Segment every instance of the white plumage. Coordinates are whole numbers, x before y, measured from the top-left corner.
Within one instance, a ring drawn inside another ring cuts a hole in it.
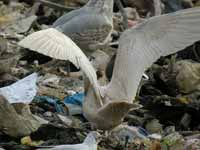
[[[119,48],[116,60],[112,78],[110,83],[106,89],[106,94],[113,99],[124,99],[131,102],[135,97],[140,80],[145,70],[153,64],[156,60],[162,56],[166,56],[174,53],[181,50],[199,40],[200,40],[200,7],[196,8],[188,9],[169,14],[162,15],[153,17],[140,24],[124,32],[121,37],[119,43]]]

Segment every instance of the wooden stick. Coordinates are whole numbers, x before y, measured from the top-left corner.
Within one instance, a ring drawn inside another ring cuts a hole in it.
[[[37,2],[43,3],[42,4],[52,8],[57,9],[63,11],[71,11],[77,9],[77,7],[68,7],[58,4],[51,2],[50,2],[47,0],[34,0]]]

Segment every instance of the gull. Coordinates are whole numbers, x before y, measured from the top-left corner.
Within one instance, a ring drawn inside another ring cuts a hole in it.
[[[39,149],[36,150],[97,150],[97,147],[99,146],[97,146],[100,141],[100,137],[101,137],[99,133],[95,131],[93,131],[89,133],[86,138],[83,142],[84,143],[79,144],[69,145],[61,145],[49,147],[50,146],[46,147],[44,146],[43,148]]]
[[[112,77],[110,82],[106,85],[101,86],[98,81],[95,69],[81,50],[71,39],[59,31],[52,28],[37,32],[30,35],[18,43],[21,46],[30,49],[51,57],[58,59],[71,61],[75,66],[80,67],[87,77],[86,81],[90,86],[85,91],[86,96],[83,105],[83,114],[96,128],[104,130],[109,130],[121,124],[124,118],[130,110],[138,109],[140,106],[135,101],[136,92],[143,74],[145,70],[149,67],[158,59],[162,56],[166,56],[177,52],[192,44],[200,39],[200,7],[183,10],[168,14],[152,17],[137,25],[125,31],[121,36],[119,42],[119,48],[117,54]],[[56,41],[58,46],[53,45]]]
[[[113,19],[112,21],[113,15],[113,0],[89,0],[87,4],[81,8],[70,12],[65,14],[59,18],[53,23],[52,27],[63,33],[68,36],[83,50],[85,54],[90,55],[92,52],[105,45],[107,45],[111,39],[111,35],[113,28]],[[56,47],[57,42],[56,41],[52,47]],[[44,36],[45,36],[49,36],[44,34]]]

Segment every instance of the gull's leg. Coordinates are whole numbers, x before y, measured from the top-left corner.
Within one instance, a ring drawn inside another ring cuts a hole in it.
[[[70,67],[70,63],[71,62],[67,61],[67,76],[70,77],[70,73],[71,71]]]

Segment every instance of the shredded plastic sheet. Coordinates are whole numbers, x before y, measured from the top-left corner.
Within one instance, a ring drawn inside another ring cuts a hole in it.
[[[65,113],[65,110],[63,106],[64,106],[64,105],[63,101],[55,97],[45,96],[37,96],[35,97],[33,102],[43,103],[47,103],[54,106],[54,107],[56,111],[56,112],[61,113]]]
[[[34,98],[34,102],[41,103],[39,102],[43,103],[47,103],[55,107],[56,112],[61,113],[67,113],[64,111],[66,111],[64,107],[67,107],[68,111],[69,114],[71,115],[75,115],[82,114],[82,104],[84,100],[84,95],[85,97],[84,93],[80,92],[82,93],[77,93],[71,96],[66,97],[65,96],[64,101],[63,101],[55,97],[45,96],[37,96]]]
[[[0,89],[0,94],[4,96],[9,102],[10,103],[30,103],[33,99],[35,96],[37,92],[37,86],[36,84],[38,76],[37,73],[34,73],[20,80],[9,86],[8,86],[1,88]]]
[[[93,131],[89,133],[83,142],[84,143],[76,144],[69,144],[54,146],[39,146],[40,148],[36,150],[97,150],[98,145],[97,147],[97,145],[99,141],[100,135],[98,132]]]
[[[77,93],[71,96],[65,97],[64,101],[65,103],[77,105],[82,106],[82,104],[84,100],[85,94],[81,92],[82,93]]]

